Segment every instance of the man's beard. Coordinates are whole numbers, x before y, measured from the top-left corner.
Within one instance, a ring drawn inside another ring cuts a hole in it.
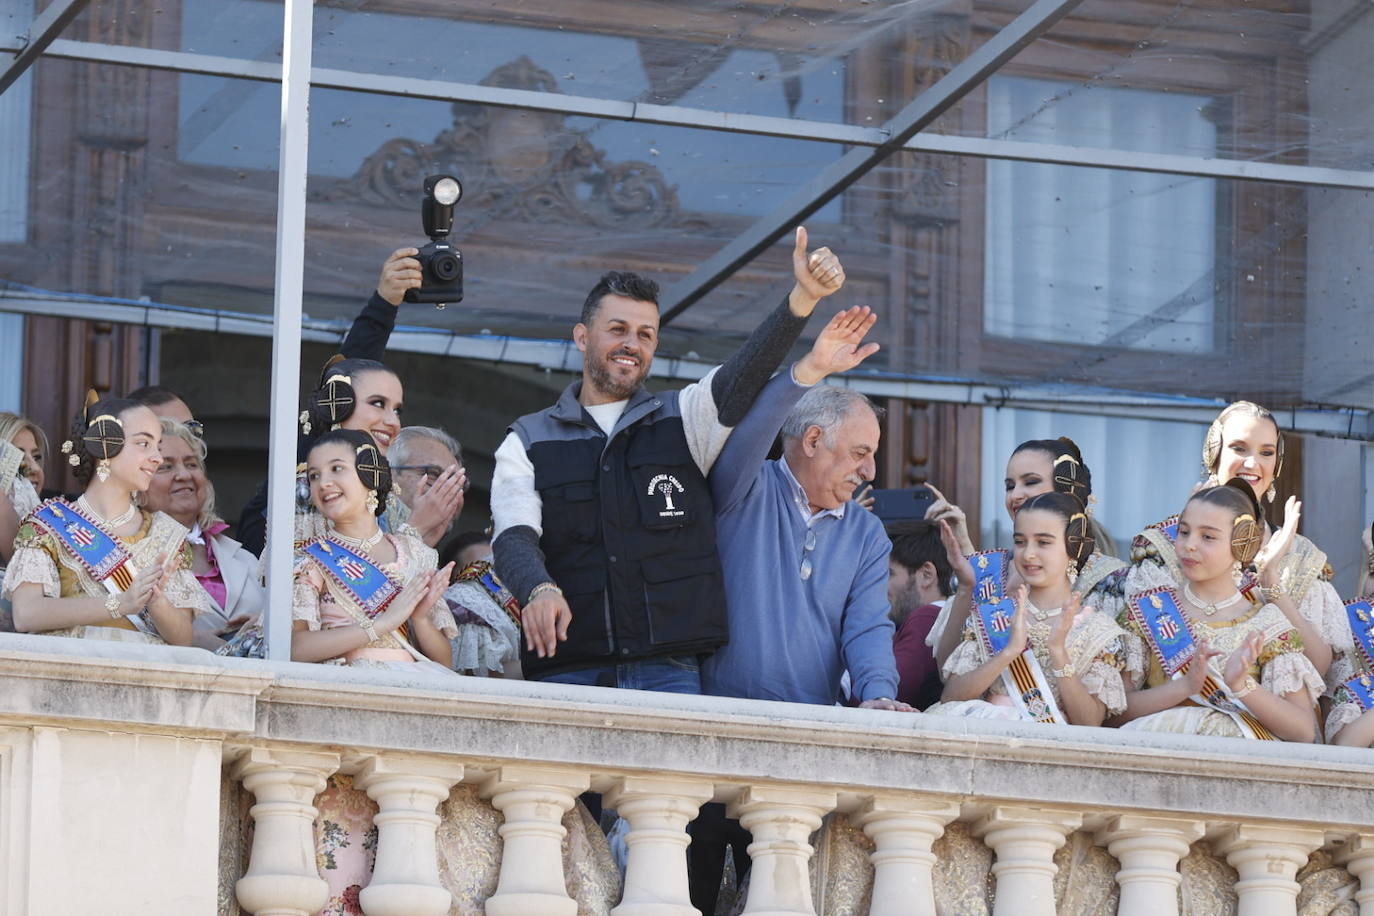
[[[592,382],[600,392],[617,400],[627,399],[640,388],[647,373],[647,368],[641,363],[639,374],[627,381],[622,381],[613,374],[604,360],[592,360],[588,365],[588,371]]]

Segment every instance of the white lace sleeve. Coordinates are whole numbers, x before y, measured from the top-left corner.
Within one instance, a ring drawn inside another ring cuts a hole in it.
[[[37,584],[43,587],[45,597],[52,598],[60,597],[60,583],[58,567],[46,551],[36,546],[17,547],[5,572],[3,586],[0,593],[4,598],[11,598],[18,587],[24,584]]]
[[[292,620],[305,622],[309,631],[317,631],[321,629],[321,620],[319,608],[320,594],[324,587],[323,578],[306,557],[299,557],[296,564],[293,586]]]
[[[1353,647],[1353,640],[1344,603],[1330,582],[1317,579],[1307,590],[1297,608],[1303,617],[1314,627],[1323,640],[1336,652],[1345,652]]]
[[[429,619],[448,639],[453,640],[457,635],[458,631],[454,617],[446,601],[441,597],[429,608]]]
[[[970,634],[966,633],[964,638],[947,659],[941,671],[942,679],[946,682],[956,676],[968,673],[976,669],[986,660],[983,656],[978,643]]]
[[[206,613],[213,614],[217,612],[212,599],[189,569],[178,569],[171,574],[164,589],[164,595],[173,607],[191,610],[196,617]]]
[[[1352,702],[1345,702],[1332,707],[1326,719],[1325,726],[1325,737],[1328,744],[1334,742],[1336,735],[1346,726],[1359,719],[1364,712],[1358,703]]]
[[[1080,680],[1087,692],[1103,703],[1109,715],[1114,715],[1126,711],[1126,693],[1121,671],[1106,658],[1099,656],[1091,661],[1086,672],[1080,675]],[[1130,641],[1128,636],[1121,641],[1126,644]]]
[[[20,520],[25,519],[33,512],[39,508],[41,501],[37,492],[28,478],[16,477],[11,482],[7,494],[16,515]]]
[[[1144,686],[1148,669],[1148,663],[1147,648],[1143,640],[1137,635],[1127,630],[1122,638],[1124,662],[1124,668],[1122,674],[1123,682],[1132,690],[1140,690]]]
[[[1312,664],[1302,652],[1282,652],[1274,657],[1262,667],[1260,681],[1263,686],[1272,693],[1282,696],[1305,690],[1310,702],[1314,704],[1325,689],[1323,680]]]

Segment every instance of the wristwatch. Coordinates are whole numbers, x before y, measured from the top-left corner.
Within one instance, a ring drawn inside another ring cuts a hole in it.
[[[117,619],[125,615],[121,612],[121,596],[117,594],[110,594],[104,601],[104,606],[107,612],[112,619]]]

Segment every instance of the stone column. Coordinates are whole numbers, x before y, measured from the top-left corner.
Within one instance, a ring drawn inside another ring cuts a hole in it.
[[[1360,888],[1353,897],[1359,906],[1360,916],[1374,916],[1374,835],[1359,834],[1349,837],[1347,843],[1337,859],[1338,864],[1343,865],[1360,883]]]
[[[837,804],[837,793],[796,787],[752,786],[744,789],[728,807],[730,816],[737,818],[754,839],[747,848],[752,861],[748,899],[743,913],[747,916],[791,916],[796,913],[814,916],[808,865],[813,849],[808,842],[811,834],[820,826],[822,816]]]
[[[1055,899],[1053,881],[1057,868],[1053,861],[1054,853],[1081,823],[1081,815],[1065,811],[1017,806],[995,806],[975,823],[974,835],[981,837],[997,856],[991,869],[996,881],[993,916],[1055,916]]]
[[[312,801],[324,789],[327,777],[339,767],[339,754],[318,752],[261,748],[250,748],[231,771],[255,797],[257,803],[249,810],[255,825],[248,870],[235,887],[240,906],[257,916],[309,916],[323,907],[328,895],[327,885],[317,870],[314,824],[318,812]]]
[[[504,845],[497,891],[485,904],[486,916],[576,916],[577,904],[567,893],[562,863],[561,842],[566,832],[561,823],[562,817],[575,803],[577,795],[586,790],[590,781],[588,776],[550,767],[524,766],[505,766],[499,768],[483,785],[482,793],[506,818],[499,831]]]
[[[1226,827],[1212,838],[1213,850],[1224,857],[1240,876],[1235,886],[1239,899],[1237,916],[1296,916],[1296,901],[1300,886],[1294,879],[1298,870],[1306,864],[1312,851],[1322,845],[1324,838],[1323,830],[1288,826],[1268,826],[1244,824]]]
[[[463,765],[442,759],[411,757],[404,755],[376,755],[367,757],[353,784],[366,791],[381,809],[373,820],[378,828],[378,846],[373,874],[367,887],[361,891],[360,901],[368,916],[446,916],[453,903],[452,895],[439,881],[436,852],[436,832],[440,820],[435,808],[448,797],[449,789],[463,777]]]
[[[910,796],[876,796],[865,801],[851,819],[874,841],[876,849],[870,858],[876,869],[869,916],[906,916],[913,913],[936,913],[932,874],[936,858],[931,851],[932,845],[943,833],[945,826],[958,817],[959,805],[948,801]]]
[[[690,841],[685,827],[713,793],[712,784],[702,781],[662,777],[622,777],[604,797],[604,804],[629,822],[630,830],[626,838],[629,852],[622,901],[612,911],[612,916],[695,916],[699,912],[691,906],[687,872],[686,850]]]
[[[1181,881],[1179,862],[1187,853],[1191,844],[1202,836],[1204,824],[1199,821],[1132,815],[1112,817],[1096,836],[1096,843],[1103,846],[1119,861],[1120,867],[1116,876],[1120,889],[1119,916],[1178,916],[1178,892]]]

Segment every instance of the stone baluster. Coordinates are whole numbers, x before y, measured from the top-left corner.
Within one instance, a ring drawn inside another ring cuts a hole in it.
[[[875,871],[869,916],[906,916],[913,913],[936,913],[932,873],[936,859],[931,846],[943,833],[945,826],[959,816],[959,805],[951,802],[914,796],[875,796],[864,802],[850,819],[874,841],[876,849],[871,858]]]
[[[451,894],[439,881],[436,852],[436,833],[440,820],[435,808],[448,797],[449,789],[462,778],[464,767],[455,762],[398,755],[368,756],[353,783],[368,794],[381,809],[374,819],[379,834],[374,873],[359,899],[367,916],[446,916],[454,902]]]
[[[1081,815],[1064,811],[1018,806],[994,806],[975,823],[974,832],[996,853],[992,870],[996,883],[993,916],[1054,916],[1056,908],[1053,880],[1058,868],[1053,861],[1054,853],[1081,823]]]
[[[1359,916],[1374,916],[1374,835],[1359,834],[1350,837],[1337,859],[1360,883],[1360,888],[1353,897],[1359,906]]]
[[[751,833],[753,840],[747,848],[752,861],[748,896],[744,916],[793,916],[798,913],[814,916],[808,865],[813,849],[808,842],[811,834],[819,827],[823,815],[834,808],[837,802],[837,793],[795,787],[773,786],[752,786],[744,789],[728,807],[728,811]]]
[[[564,814],[574,806],[577,795],[589,787],[589,776],[553,768],[517,765],[500,767],[483,785],[482,793],[504,816],[505,822],[499,829],[504,845],[497,890],[485,903],[486,916],[575,916],[578,904],[567,894],[560,843],[567,832],[560,822]]]
[[[236,763],[231,772],[257,800],[250,810],[255,825],[248,870],[236,884],[236,894],[241,907],[257,916],[309,916],[323,907],[328,897],[328,886],[318,873],[314,826],[317,813],[313,800],[325,787],[327,778],[341,763],[338,754],[252,747]]]
[[[623,777],[602,798],[606,807],[613,809],[631,825],[627,837],[628,857],[622,901],[612,911],[612,916],[696,916],[698,911],[691,906],[688,882],[686,850],[690,840],[685,828],[713,793],[712,784],[701,781],[660,777]]]
[[[1235,886],[1238,897],[1238,916],[1296,916],[1299,885],[1294,879],[1298,870],[1306,864],[1312,851],[1322,845],[1324,838],[1323,830],[1299,827],[1295,825],[1269,826],[1244,824],[1228,826],[1210,837],[1214,852],[1224,857],[1240,876]]]
[[[1191,846],[1204,833],[1204,824],[1198,821],[1137,815],[1121,815],[1110,819],[1096,835],[1096,843],[1106,848],[1121,864],[1116,877],[1120,887],[1119,916],[1178,916],[1178,892],[1181,882],[1179,863]]]

